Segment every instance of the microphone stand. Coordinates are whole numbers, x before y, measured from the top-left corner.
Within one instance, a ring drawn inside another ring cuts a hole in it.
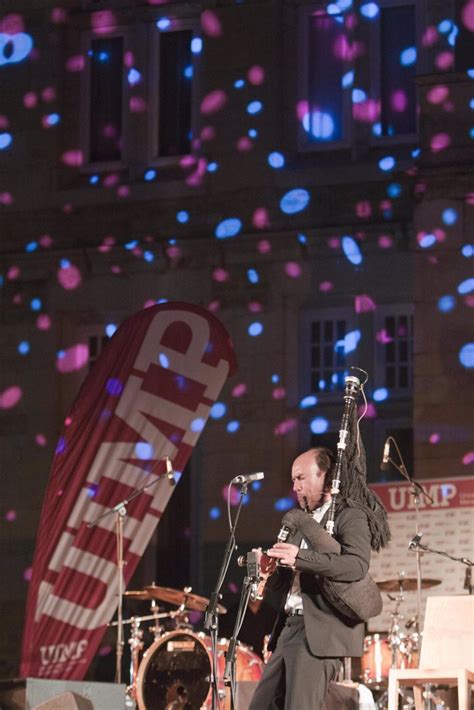
[[[232,555],[237,547],[235,540],[235,533],[240,515],[244,497],[247,493],[247,482],[241,483],[240,498],[233,524],[231,525],[230,536],[226,546],[217,581],[215,588],[210,597],[209,603],[206,609],[204,627],[210,633],[212,654],[211,682],[212,688],[212,710],[216,710],[220,705],[219,697],[217,671],[218,672],[217,656],[218,634],[218,604],[221,597],[220,592],[225,579]]]
[[[102,520],[112,514],[116,513],[116,531],[117,551],[116,555],[117,563],[117,595],[118,599],[117,614],[116,668],[115,673],[115,683],[121,683],[121,668],[124,645],[123,616],[124,573],[123,574],[125,564],[123,554],[123,531],[124,519],[127,514],[127,505],[145,491],[153,486],[162,479],[163,474],[158,476],[152,481],[135,490],[128,498],[121,501],[112,508],[106,511],[90,522],[87,523],[87,527],[91,528],[95,526]]]
[[[465,565],[466,567],[466,571],[464,583],[464,588],[467,589],[469,594],[473,594],[474,590],[472,582],[472,567],[474,566],[474,562],[464,557],[461,558],[453,556],[446,552],[441,550],[435,550],[426,545],[412,541],[412,547],[408,549],[422,550],[424,552],[434,553]]]
[[[235,656],[236,647],[238,642],[237,638],[239,633],[247,610],[249,599],[251,595],[253,585],[258,584],[259,580],[259,576],[251,576],[247,575],[244,579],[241,594],[239,605],[233,630],[226,653],[226,662],[224,676],[224,684],[230,687],[230,710],[234,710],[235,706],[236,659]]]

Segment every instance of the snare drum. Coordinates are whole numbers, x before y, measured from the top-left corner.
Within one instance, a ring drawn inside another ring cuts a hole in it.
[[[210,637],[205,634],[179,630],[165,634],[151,645],[143,656],[137,676],[137,701],[139,710],[165,710],[176,707],[208,708],[212,705],[211,666],[212,653]],[[245,645],[238,643],[236,647],[236,681],[259,681],[263,671],[263,661]],[[225,668],[225,655],[228,645],[227,639],[220,639],[218,643],[218,665],[219,691],[226,692],[222,680]],[[230,707],[230,693],[226,693],[226,702],[221,705],[226,710]]]

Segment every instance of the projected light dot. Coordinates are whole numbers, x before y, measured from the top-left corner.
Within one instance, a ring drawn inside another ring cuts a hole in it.
[[[211,507],[209,511],[209,518],[213,520],[214,520],[218,519],[221,515],[221,510],[217,507]]]
[[[285,163],[285,158],[281,153],[277,152],[271,152],[268,157],[268,164],[273,168],[278,169],[284,167]]]
[[[242,223],[240,219],[236,218],[227,218],[218,224],[215,230],[215,236],[219,239],[224,239],[231,238],[237,235],[240,231],[242,227]]]
[[[283,512],[289,510],[295,506],[295,502],[293,498],[289,497],[284,497],[286,498],[281,498],[274,502],[274,507],[276,511]]]
[[[153,458],[154,451],[152,445],[147,442],[138,442],[135,446],[135,455],[141,460],[149,460]]]
[[[43,447],[47,445],[47,439],[43,434],[39,433],[35,436],[35,441],[37,445]]]
[[[61,119],[60,115],[57,113],[51,113],[45,117],[45,122],[47,126],[54,126],[59,124]]]
[[[456,304],[456,299],[451,295],[447,294],[439,298],[438,303],[438,308],[440,312],[445,313],[451,312],[454,308]]]
[[[360,10],[361,15],[369,19],[374,19],[379,13],[379,9],[378,5],[374,2],[369,2],[361,5]]]
[[[165,30],[169,28],[171,24],[171,22],[169,18],[164,17],[159,19],[156,23],[157,28],[161,30]]]
[[[9,409],[14,407],[21,400],[22,396],[22,391],[20,387],[16,386],[11,386],[6,389],[0,393],[0,409]]]
[[[130,68],[127,76],[128,82],[129,84],[133,86],[137,84],[141,81],[142,77],[140,72],[135,68],[131,67],[133,68]]]
[[[350,236],[342,236],[342,249],[346,257],[352,264],[357,265],[362,264],[362,255],[359,246],[355,240]]]
[[[443,211],[442,216],[442,220],[444,224],[450,226],[456,223],[458,216],[457,210],[453,208],[448,208]]]
[[[35,311],[39,311],[41,309],[42,305],[41,299],[37,298],[35,298],[31,300],[30,305],[31,310]]]
[[[201,38],[199,37],[194,37],[191,42],[191,52],[194,54],[200,54],[202,50],[203,46],[203,42]]]
[[[222,418],[225,414],[227,409],[225,404],[221,402],[215,402],[210,411],[210,416],[214,419],[218,419]]]
[[[474,254],[474,245],[470,244],[467,244],[462,247],[461,252],[463,256],[467,258],[471,258]]]
[[[474,278],[470,278],[465,280],[458,285],[457,290],[460,295],[466,295],[474,291]]]
[[[474,342],[465,344],[460,350],[459,353],[459,361],[466,369],[470,369],[474,367]]]
[[[160,362],[161,367],[165,368],[169,368],[169,358],[164,353],[160,353],[158,358],[159,364]]]
[[[280,209],[287,214],[295,214],[305,209],[309,202],[310,196],[307,190],[301,188],[297,188],[289,191],[284,195],[280,201]]]
[[[105,331],[106,335],[110,338],[113,336],[117,329],[117,325],[113,323],[110,323],[105,326]]]
[[[5,520],[8,522],[14,522],[17,518],[17,512],[14,510],[10,510],[6,512],[5,516]]]
[[[122,393],[123,389],[123,385],[119,379],[115,378],[109,378],[106,384],[106,392],[111,396],[117,397]]]
[[[29,253],[36,251],[38,248],[38,243],[34,241],[30,242],[25,246],[25,251]]]
[[[201,432],[203,429],[205,424],[205,420],[201,418],[197,418],[193,420],[192,420],[190,425],[191,431],[196,432]]]
[[[415,47],[409,47],[402,51],[400,55],[400,63],[404,66],[409,66],[413,65],[416,61],[417,57],[417,52]]]
[[[36,324],[39,330],[41,330],[45,331],[50,329],[51,325],[51,317],[46,314],[41,314],[37,319]]]
[[[394,157],[390,156],[386,156],[380,160],[378,164],[380,169],[383,171],[388,171],[392,170],[395,166],[395,161]]]
[[[147,181],[151,181],[155,179],[156,175],[157,175],[156,170],[152,169],[149,170],[144,173],[144,179]]]
[[[10,133],[6,132],[2,132],[1,134],[0,132],[0,150],[2,150],[8,148],[12,143],[12,136]]]
[[[252,268],[247,270],[247,278],[249,282],[253,284],[257,284],[259,281],[259,275],[257,271]]]
[[[343,349],[344,353],[348,354],[356,349],[361,337],[361,333],[360,330],[355,330],[346,334],[345,338],[341,341],[337,341],[335,346],[335,350]]]
[[[241,79],[236,79],[238,80],[235,80],[233,85],[235,89],[240,89],[244,87],[246,83],[245,80]]]
[[[418,240],[419,246],[423,248],[429,248],[433,246],[436,242],[436,236],[430,233],[428,234],[419,235]]]
[[[231,392],[232,396],[238,398],[244,395],[247,391],[247,387],[244,383],[240,383],[236,385],[235,385],[232,390]]]
[[[228,433],[233,433],[237,432],[240,427],[240,425],[239,421],[235,420],[228,422],[226,429]]]
[[[91,175],[89,179],[89,183],[93,185],[98,183],[99,181],[99,176],[97,175]]]
[[[248,334],[253,337],[256,337],[260,335],[263,331],[263,326],[261,322],[256,321],[252,323],[251,323],[248,328]]]
[[[302,273],[302,269],[300,265],[296,262],[287,262],[284,267],[285,272],[288,277],[293,278],[299,278]]]
[[[373,397],[374,401],[379,402],[386,400],[388,397],[388,392],[387,388],[381,387],[382,388],[377,388],[373,393]]]
[[[211,173],[216,172],[218,168],[218,165],[215,161],[211,162],[207,165],[207,171]]]
[[[186,211],[182,210],[177,213],[176,218],[179,223],[184,224],[188,222],[189,220],[189,213]]]
[[[188,79],[192,79],[192,78],[194,74],[193,68],[191,65],[187,65],[189,66],[186,66],[183,72],[184,76]]]
[[[23,355],[27,354],[30,350],[30,344],[26,341],[21,341],[18,346],[17,349],[19,353]]]
[[[402,190],[401,186],[397,183],[391,183],[387,188],[387,195],[393,199],[399,197],[402,191]]]
[[[256,138],[258,135],[258,133],[256,129],[252,128],[248,130],[248,136],[251,138]],[[243,144],[244,138],[242,138],[240,143]],[[246,144],[244,145],[249,145],[247,144]]]
[[[360,89],[357,88],[352,90],[352,99],[353,103],[358,104],[363,102],[367,100],[367,96],[366,92]]]
[[[315,406],[317,403],[317,397],[314,395],[309,395],[305,397],[300,401],[299,406],[302,409],[306,409]]]
[[[316,434],[320,434],[325,433],[328,429],[329,424],[327,419],[323,417],[315,417],[310,423],[310,429],[312,433]]]
[[[248,114],[253,115],[255,115],[261,112],[263,108],[263,103],[260,101],[255,100],[255,101],[250,102],[247,106],[246,110]]]
[[[306,235],[305,235],[301,233],[297,235],[297,239],[300,244],[306,244],[308,240],[307,239]]]
[[[449,19],[445,19],[438,24],[438,30],[441,34],[445,34],[449,32],[452,28],[452,23]]]
[[[303,128],[315,138],[318,140],[330,140],[334,134],[335,128],[334,120],[329,113],[321,111],[315,111],[310,114],[306,113],[303,117],[302,122]]]
[[[25,569],[23,573],[23,580],[27,582],[30,582],[32,577],[32,567],[29,567]]]
[[[342,83],[343,88],[348,88],[353,85],[354,77],[354,71],[352,70],[347,72],[343,75],[341,83]]]

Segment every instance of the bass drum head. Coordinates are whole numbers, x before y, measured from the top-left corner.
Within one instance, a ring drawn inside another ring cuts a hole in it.
[[[167,710],[174,707],[186,710],[199,710],[205,703],[210,691],[211,660],[206,646],[197,634],[183,631],[176,631],[167,634],[153,643],[146,652],[140,665],[137,677],[137,702],[140,710]]]

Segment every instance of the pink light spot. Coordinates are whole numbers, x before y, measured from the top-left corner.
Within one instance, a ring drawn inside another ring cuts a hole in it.
[[[319,290],[324,293],[327,293],[333,290],[334,286],[333,282],[328,281],[324,281],[319,284]]]
[[[379,209],[382,211],[388,210],[392,208],[392,204],[391,200],[385,199],[387,200],[382,200],[379,205]]]
[[[100,657],[104,657],[108,655],[112,652],[113,649],[112,646],[108,645],[107,646],[103,646],[99,648],[98,654]]]
[[[88,363],[89,357],[89,349],[87,344],[83,343],[79,343],[63,351],[62,356],[56,358],[56,366],[58,371],[63,374],[80,370]]]
[[[123,271],[122,267],[118,265],[112,265],[110,271],[114,274],[121,274]]]
[[[67,13],[65,9],[58,7],[52,9],[51,14],[51,19],[53,23],[58,24],[66,22],[67,18]]]
[[[110,252],[116,240],[113,236],[108,236],[103,239],[102,243],[98,246],[98,251],[102,253],[106,253]]]
[[[5,520],[8,522],[15,522],[17,518],[17,513],[14,509],[7,511],[5,515]]]
[[[389,235],[380,235],[378,238],[378,243],[379,247],[383,249],[387,249],[393,246],[393,238]]]
[[[77,149],[78,150],[70,150],[63,153],[62,158],[62,162],[67,165],[73,167],[80,167],[83,163],[83,155],[82,151]]]
[[[23,577],[24,581],[29,582],[31,581],[32,575],[32,567],[29,567],[24,570]]]
[[[426,29],[422,37],[422,45],[426,47],[433,46],[437,42],[439,35],[437,30],[434,26],[430,26],[426,28]]]
[[[239,589],[237,585],[233,582],[229,582],[228,584],[228,588],[231,593],[236,594],[239,592]]]
[[[263,308],[261,303],[256,301],[250,301],[248,305],[248,311],[251,313],[258,313],[262,312]]]
[[[11,193],[7,192],[3,192],[1,193],[0,194],[0,204],[6,205],[11,205],[13,202],[13,197]]]
[[[220,37],[222,34],[222,26],[220,21],[218,17],[214,11],[210,10],[204,10],[201,16],[201,26],[205,34],[210,37]]]
[[[143,307],[145,309],[152,307],[157,304],[156,303],[153,299],[149,299],[144,302]]]
[[[464,25],[470,32],[474,32],[474,0],[468,0],[463,7],[461,11],[461,18]]]
[[[46,248],[50,248],[53,244],[53,240],[51,236],[49,235],[43,235],[39,238],[39,242],[42,247]]]
[[[43,101],[48,103],[54,101],[56,98],[56,92],[54,88],[55,87],[46,87],[42,92],[41,96],[42,96]]]
[[[302,270],[301,265],[296,262],[290,261],[285,264],[284,268],[286,275],[292,278],[298,278],[302,275]]]
[[[297,420],[293,418],[291,419],[283,420],[276,425],[274,429],[274,435],[281,436],[286,434],[296,429],[297,427]]]
[[[265,80],[265,71],[262,67],[258,65],[253,65],[249,70],[247,74],[248,81],[253,85],[261,85]]]
[[[186,180],[186,184],[191,187],[198,186],[201,184],[206,173],[207,165],[207,159],[201,158],[198,162],[196,170],[192,174],[188,176]]]
[[[426,97],[428,102],[434,104],[439,104],[446,100],[449,94],[449,88],[446,86],[438,85],[433,87],[427,92]]]
[[[375,405],[372,403],[368,403],[367,410],[365,414],[365,417],[369,419],[373,419],[377,417],[377,413]],[[363,413],[365,409],[365,405],[361,404],[358,408],[358,413],[360,417]]]
[[[66,62],[66,70],[71,73],[84,71],[85,66],[85,60],[84,56],[80,55],[75,55],[68,58]]]
[[[221,267],[217,267],[219,268],[214,269],[212,273],[212,278],[216,281],[220,283],[223,283],[228,281],[230,277],[228,271]]]
[[[119,180],[119,175],[115,173],[110,173],[112,174],[107,175],[104,180],[103,183],[106,188],[109,188],[114,187],[118,184]]]
[[[229,497],[229,501],[230,505],[234,507],[238,505],[240,500],[240,489],[235,486],[230,486]],[[228,488],[227,484],[221,491],[222,498],[227,502],[228,492]]]
[[[361,201],[356,204],[356,213],[359,218],[367,218],[371,216],[372,212],[372,208],[369,201]]]
[[[96,34],[106,34],[116,29],[116,25],[114,13],[106,10],[93,13],[91,17],[91,23],[93,30]]]
[[[202,128],[200,135],[202,141],[209,141],[214,139],[216,134],[216,132],[213,126],[206,126]]]
[[[12,300],[15,305],[21,305],[23,302],[23,297],[21,293],[16,293],[18,294],[15,294]]]
[[[449,70],[452,66],[454,61],[454,57],[453,52],[447,51],[443,51],[445,52],[440,52],[437,56],[435,60],[435,64],[438,69],[443,70]]]
[[[42,447],[46,446],[47,442],[47,440],[43,433],[38,433],[35,437],[35,441],[37,445]]]
[[[465,465],[469,465],[474,463],[474,451],[470,451],[465,454],[462,459],[462,463]]]
[[[24,28],[24,23],[21,15],[17,14],[9,14],[4,17],[0,22],[0,31],[6,34],[12,35],[23,32]]]
[[[130,112],[133,113],[145,113],[147,109],[147,104],[145,99],[141,97],[135,97],[130,98],[129,104]]]
[[[45,314],[40,314],[37,319],[36,321],[36,325],[38,329],[42,331],[46,331],[50,329],[51,327],[51,319],[49,315]]]
[[[9,121],[7,117],[3,115],[0,115],[0,128],[3,129],[7,129],[9,126]]]
[[[474,294],[470,294],[466,296],[465,296],[463,300],[466,306],[471,307],[469,308],[474,308]]]
[[[438,133],[433,136],[430,143],[432,152],[437,153],[442,151],[446,149],[451,143],[451,139],[447,133]]]
[[[393,338],[389,336],[386,330],[382,329],[376,333],[376,341],[384,345],[393,342]]]
[[[30,109],[35,107],[38,103],[38,99],[37,95],[33,92],[28,92],[24,95],[23,99],[23,103],[25,107]]]
[[[71,265],[67,267],[60,268],[57,273],[57,278],[60,285],[66,290],[75,290],[81,283],[82,279],[81,274],[78,268],[74,265]]]
[[[373,299],[369,296],[365,294],[355,296],[355,313],[365,313],[375,311],[376,305]]]
[[[220,300],[216,299],[215,299],[208,304],[207,308],[210,312],[215,313],[219,311],[221,306]]]
[[[166,253],[169,258],[172,259],[177,259],[181,257],[183,253],[181,248],[178,246],[171,246],[166,249]]]
[[[21,275],[21,271],[19,267],[17,266],[11,266],[8,270],[6,276],[7,280],[12,281],[17,280]]]
[[[22,391],[20,387],[16,386],[12,386],[0,393],[0,409],[10,409],[18,404],[22,397]]]
[[[303,121],[305,117],[306,116],[310,113],[309,104],[307,101],[302,100],[297,103],[296,110],[297,117],[299,121]]]
[[[129,186],[125,185],[121,185],[117,190],[117,195],[122,198],[126,198],[130,196],[130,190]]]
[[[372,99],[368,99],[352,106],[352,114],[355,120],[365,123],[372,123],[376,121],[380,114],[380,102]]]
[[[216,113],[223,108],[227,101],[227,96],[225,92],[221,90],[214,90],[205,96],[201,104],[200,108],[202,113],[206,115],[211,115]]]
[[[408,104],[408,100],[406,94],[403,90],[398,90],[393,92],[390,101],[392,107],[394,111],[402,113],[402,112],[406,111]]]
[[[233,397],[238,398],[246,394],[247,392],[247,388],[246,384],[242,383],[239,383],[232,388],[231,394]]]
[[[267,228],[271,226],[269,218],[268,211],[265,207],[260,207],[255,209],[252,218],[252,222],[255,227],[259,229]]]
[[[236,145],[237,145],[237,149],[241,152],[247,152],[249,151],[253,148],[253,144],[251,140],[248,136],[244,136],[240,138],[239,138]]]
[[[275,400],[280,400],[285,398],[286,394],[286,389],[282,387],[277,387],[273,389],[272,394],[272,398]]]
[[[197,161],[195,157],[191,155],[188,155],[183,157],[180,161],[180,166],[184,169],[193,167],[196,165]]]
[[[62,209],[65,214],[72,214],[74,211],[74,205],[73,207],[72,203],[65,203]]]
[[[127,68],[131,68],[135,64],[135,60],[133,52],[129,51],[126,51],[124,57],[124,64]]]
[[[432,433],[429,438],[430,445],[431,444],[435,444],[439,443],[441,437],[440,437],[439,433]]]
[[[259,253],[262,254],[267,254],[271,252],[272,251],[272,247],[270,241],[266,239],[263,239],[258,242],[257,248]]]

